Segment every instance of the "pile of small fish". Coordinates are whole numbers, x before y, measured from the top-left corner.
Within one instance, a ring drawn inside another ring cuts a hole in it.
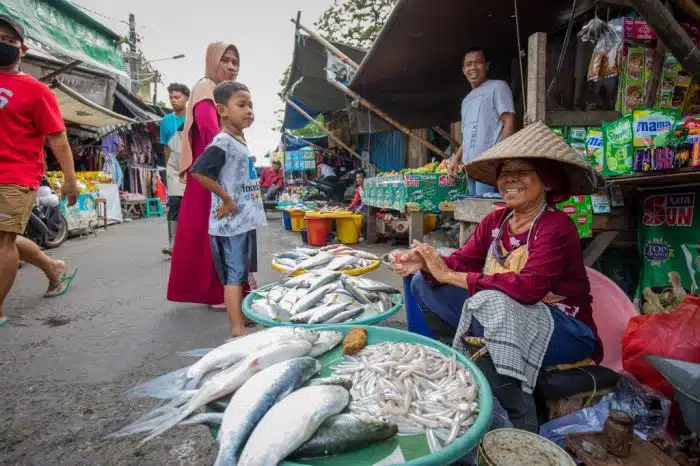
[[[475,422],[478,416],[477,387],[469,371],[457,362],[455,357],[448,358],[437,350],[420,344],[396,343],[383,343],[367,346],[354,356],[345,356],[344,362],[334,368],[332,375],[351,378],[353,383],[351,391],[352,399],[349,405],[350,412],[366,415],[383,417],[397,424],[400,433],[408,435],[425,432],[431,452],[437,451],[449,444],[467,431]]]
[[[285,269],[287,274],[291,275],[300,271],[318,270],[331,271],[345,271],[355,269],[368,267],[381,259],[373,254],[358,250],[342,245],[330,245],[319,249],[299,247],[294,250],[281,253],[277,255],[273,258],[272,263],[280,267]]]
[[[151,397],[171,400],[166,404],[153,410],[138,420],[109,436],[114,439],[139,433],[147,434],[142,444],[177,425],[209,424],[220,425],[218,439],[220,446],[215,466],[242,465],[248,466],[275,465],[288,456],[307,458],[342,453],[393,437],[399,430],[395,424],[370,416],[342,412],[350,401],[349,389],[353,383],[345,378],[312,379],[322,367],[317,358],[342,342],[343,334],[333,331],[315,331],[301,328],[275,327],[248,336],[235,339],[216,348],[189,352],[188,356],[204,355],[193,365],[160,377],[129,390],[125,395],[130,398]],[[222,412],[194,414],[199,410],[217,400],[221,401],[231,396]]]
[[[279,322],[290,322],[298,324],[333,324],[374,317],[387,312],[394,306],[395,295],[401,295],[398,290],[383,283],[363,278],[349,276],[337,271],[309,272],[284,280],[270,288],[256,291],[255,294],[263,298],[253,301],[251,309],[254,313]]]

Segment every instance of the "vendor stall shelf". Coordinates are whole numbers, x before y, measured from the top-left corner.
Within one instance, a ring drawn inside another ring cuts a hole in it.
[[[409,220],[409,240],[422,240],[424,233],[424,214],[438,212],[443,208],[449,210],[459,195],[466,192],[466,181],[464,177],[452,178],[442,173],[428,173],[424,174],[410,174],[370,178],[365,181],[363,195],[363,204],[369,206],[367,241],[376,243],[376,213],[378,209],[388,209],[397,210],[406,214]]]

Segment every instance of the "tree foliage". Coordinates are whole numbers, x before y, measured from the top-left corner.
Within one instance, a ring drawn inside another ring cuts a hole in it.
[[[324,12],[315,24],[322,36],[332,41],[363,48],[369,48],[375,40],[397,0],[334,0],[333,4]]]
[[[333,4],[325,10],[318,20],[314,24],[320,35],[331,41],[362,48],[368,49],[376,39],[388,16],[397,0],[334,0]],[[322,131],[310,123],[307,127],[292,132],[298,136],[312,136],[323,135]],[[291,70],[291,64],[285,68],[279,82],[281,90],[284,91],[287,85]],[[282,108],[275,113],[279,124],[277,130],[281,129],[284,112]]]

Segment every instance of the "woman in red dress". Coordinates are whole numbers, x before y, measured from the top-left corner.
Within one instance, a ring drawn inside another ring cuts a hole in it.
[[[209,44],[206,54],[205,77],[198,81],[191,93],[186,115],[180,164],[181,179],[185,179],[186,187],[181,206],[176,235],[177,239],[174,245],[167,294],[167,299],[174,302],[197,303],[219,306],[223,303],[223,288],[216,274],[212,258],[208,228],[209,217],[211,206],[211,193],[196,182],[189,182],[187,175],[194,161],[198,158],[220,129],[218,118],[213,98],[213,90],[218,83],[225,80],[235,80],[238,76],[240,61],[238,49],[234,45],[221,42]]]

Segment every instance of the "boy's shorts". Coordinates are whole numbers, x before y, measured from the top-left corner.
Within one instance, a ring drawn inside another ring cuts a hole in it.
[[[0,186],[0,232],[23,234],[30,217],[36,196],[37,192],[29,188],[16,185],[8,185],[4,184]]]
[[[252,258],[253,249],[252,240],[250,232],[246,232],[235,236],[210,236],[212,249],[213,262],[219,278],[223,285],[241,285],[248,282],[248,275]]]

